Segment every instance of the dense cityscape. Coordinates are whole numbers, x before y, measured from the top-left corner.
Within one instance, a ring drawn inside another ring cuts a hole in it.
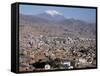
[[[21,13],[20,15],[19,22],[19,70],[20,72],[29,71],[37,71],[54,70],[58,70],[63,69],[63,70],[88,68],[92,68],[96,67],[97,62],[96,59],[96,24],[94,23],[87,22],[80,20],[79,20],[72,18],[69,19],[67,18],[62,14],[58,11],[54,10],[50,10],[45,12],[44,12],[34,15],[26,15]]]
[[[40,34],[36,36],[36,35],[29,34],[25,34],[24,37],[22,34],[20,41],[20,48],[21,46],[20,50],[19,55],[20,53],[20,71],[26,71],[43,70],[50,70],[61,69],[65,69],[82,68],[95,67],[96,65],[96,50],[95,39],[85,38],[80,38],[76,37],[72,38],[66,34],[64,34],[59,36],[55,36],[49,35],[51,36],[45,35],[40,35]]]

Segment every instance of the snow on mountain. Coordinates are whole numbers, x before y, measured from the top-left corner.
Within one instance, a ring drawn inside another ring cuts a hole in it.
[[[58,15],[62,15],[63,14],[55,10],[48,10],[44,12],[52,16]]]
[[[54,10],[48,10],[44,11],[44,12],[37,15],[39,17],[44,19],[49,20],[54,22],[59,21],[66,19],[61,12]]]

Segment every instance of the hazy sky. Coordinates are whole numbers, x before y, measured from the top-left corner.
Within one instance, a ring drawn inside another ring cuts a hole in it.
[[[81,20],[89,22],[96,22],[96,9],[83,8],[79,8],[65,7],[61,7],[47,6],[41,6],[37,5],[39,6],[35,5],[20,5],[19,8],[19,12],[22,14],[33,15],[42,13],[46,11],[51,11],[52,14],[52,9],[54,12],[54,10],[58,13],[66,17],[67,18],[72,18]]]

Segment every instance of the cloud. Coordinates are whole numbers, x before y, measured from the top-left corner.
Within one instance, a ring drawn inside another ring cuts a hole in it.
[[[63,14],[55,10],[48,10],[45,12],[51,15],[52,16],[57,15],[61,15]]]

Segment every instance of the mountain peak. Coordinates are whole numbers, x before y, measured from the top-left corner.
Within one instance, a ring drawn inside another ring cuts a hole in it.
[[[55,10],[48,10],[44,12],[46,13],[52,16],[52,17],[56,15],[61,15],[63,14]]]

